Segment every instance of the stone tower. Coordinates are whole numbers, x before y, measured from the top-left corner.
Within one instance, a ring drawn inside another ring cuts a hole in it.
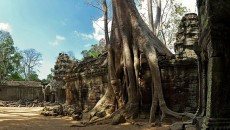
[[[65,77],[69,74],[72,63],[72,62],[67,54],[63,53],[59,53],[59,55],[54,66],[54,70],[52,79],[48,85],[47,84],[47,89],[48,87],[50,88],[51,100],[49,101],[54,102],[65,102],[65,96],[66,98],[65,91],[65,84],[66,84],[64,80],[62,79]]]
[[[178,32],[176,34],[176,41],[174,45],[175,52],[176,58],[181,59],[190,58],[194,58],[196,59],[197,57],[194,51],[194,44],[197,44],[198,40],[198,34],[199,30],[198,25],[198,18],[197,14],[193,13],[187,13],[182,19],[180,24],[178,28]]]

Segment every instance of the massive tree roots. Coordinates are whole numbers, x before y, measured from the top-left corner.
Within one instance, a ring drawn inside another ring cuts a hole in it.
[[[166,114],[171,115],[178,118],[185,115],[190,117],[194,115],[183,113],[177,113],[170,110],[167,106],[164,99],[162,89],[161,79],[160,72],[158,64],[158,55],[162,55],[166,57],[171,57],[172,54],[163,44],[149,29],[139,14],[136,8],[133,0],[112,0],[113,10],[113,20],[110,41],[107,45],[108,49],[108,73],[109,85],[107,89],[106,93],[103,97],[92,110],[90,116],[91,114],[90,122],[94,122],[102,119],[106,119],[116,114],[122,115],[126,120],[130,120],[138,114],[139,110],[139,104],[141,99],[140,86],[140,74],[142,54],[146,57],[151,72],[152,78],[152,104],[150,114],[150,122],[155,121],[155,115],[158,104],[162,113],[162,118],[164,118]]]

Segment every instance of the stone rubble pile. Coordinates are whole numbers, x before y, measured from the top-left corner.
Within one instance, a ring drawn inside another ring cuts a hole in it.
[[[83,115],[82,112],[81,108],[77,107],[79,106],[74,105],[70,105],[62,104],[53,103],[51,104],[47,104],[47,106],[45,106],[41,113],[41,115],[48,116],[68,116],[72,117],[73,120],[81,120]]]
[[[17,101],[0,101],[0,107],[41,107],[45,106],[42,104],[44,103],[38,100],[31,100],[25,99],[21,99]]]

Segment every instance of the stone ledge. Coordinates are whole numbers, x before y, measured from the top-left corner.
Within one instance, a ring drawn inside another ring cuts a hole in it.
[[[230,118],[205,118],[202,125],[202,129],[207,130],[205,129],[210,130],[214,130],[218,129],[225,130],[229,130],[230,128]]]
[[[42,87],[41,84],[41,82],[31,81],[6,81],[5,83],[0,85],[0,87]]]

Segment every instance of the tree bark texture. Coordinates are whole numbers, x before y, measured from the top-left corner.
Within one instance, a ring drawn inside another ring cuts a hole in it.
[[[162,7],[161,4],[161,0],[156,0],[157,7],[156,10],[156,14],[155,27],[155,34],[158,35],[159,31],[159,29],[161,21],[161,14],[162,16],[161,11]]]
[[[152,7],[153,9],[152,4],[153,1],[152,0],[148,0],[148,15],[149,21],[150,29],[153,33],[154,34],[156,35],[155,32],[153,18],[153,12]]]
[[[164,98],[162,90],[160,71],[158,64],[158,59],[157,55],[169,57],[173,56],[172,54],[160,40],[155,36],[142,19],[136,8],[135,4],[133,0],[112,0],[113,12],[113,17],[111,34],[109,43],[107,43],[108,51],[108,72],[109,86],[107,89],[106,93],[93,109],[91,112],[91,121],[95,121],[93,117],[98,113],[103,111],[107,114],[102,118],[106,118],[111,116],[113,112],[118,113],[125,117],[126,120],[132,119],[138,113],[141,96],[139,82],[140,78],[139,73],[141,65],[140,66],[141,55],[145,55],[147,59],[151,72],[152,78],[152,105],[150,115],[150,122],[155,121],[155,115],[157,106],[159,105],[162,112],[163,118],[167,114],[172,115],[176,117],[183,115],[172,111],[167,108]]]

